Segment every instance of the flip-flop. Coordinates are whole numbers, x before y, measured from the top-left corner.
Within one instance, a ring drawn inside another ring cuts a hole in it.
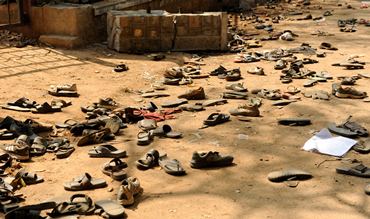
[[[115,180],[119,180],[118,181],[122,180],[127,177],[126,171],[123,169],[127,168],[127,163],[126,163],[122,161],[118,158],[115,158],[110,161],[104,164],[102,168],[102,172],[107,175],[111,177]]]
[[[27,219],[40,218],[40,211],[54,208],[56,205],[56,203],[54,202],[44,202],[42,203],[37,204],[33,205],[28,205],[20,207],[10,211],[5,215],[5,219]]]
[[[155,120],[149,119],[145,119],[141,120],[137,123],[138,127],[144,131],[147,131],[157,128],[157,122]]]
[[[95,206],[98,208],[101,208],[108,217],[109,218],[124,218],[125,212],[125,210],[123,206],[114,201],[110,200],[100,200],[95,202]]]
[[[94,147],[93,149],[89,150],[88,154],[90,157],[107,158],[123,158],[127,156],[127,154],[125,150],[120,150],[113,146],[109,144],[104,144]]]
[[[352,149],[359,153],[364,154],[370,153],[370,142],[369,140],[365,141],[360,140],[360,141],[356,142],[358,143],[352,147]]]
[[[151,131],[140,131],[137,135],[137,145],[146,145],[150,144],[153,140],[153,130],[149,130]]]
[[[229,99],[246,99],[248,95],[246,92],[229,91],[228,91],[227,91],[223,93],[222,98]]]
[[[185,171],[178,160],[174,159],[170,159],[166,154],[164,155],[159,157],[158,162],[160,167],[161,166],[164,170],[165,172],[171,175],[179,176],[181,175],[185,175],[186,172]]]
[[[83,146],[88,145],[101,143],[103,142],[105,137],[109,135],[111,133],[109,128],[105,128],[97,131],[95,131],[89,134],[84,136],[78,140],[77,145],[78,146]]]
[[[75,150],[75,148],[73,147],[59,147],[56,152],[56,154],[55,152],[56,158],[61,159],[68,158]]]
[[[370,178],[370,169],[364,165],[362,164],[358,164],[358,165],[350,167],[338,167],[336,168],[336,172],[340,174],[350,175],[360,177],[366,178]]]
[[[203,106],[200,104],[184,104],[186,105],[181,105],[180,108],[182,110],[192,112],[200,111],[204,110]]]
[[[160,92],[151,92],[149,93],[145,93],[141,95],[143,98],[154,98],[165,97],[170,96],[169,94]]]
[[[278,124],[282,125],[291,126],[304,126],[309,125],[311,124],[311,120],[310,119],[298,118],[285,118],[283,119],[278,119]]]
[[[182,99],[184,98],[180,99],[166,101],[160,105],[163,107],[166,108],[174,107],[177,107],[184,104],[188,103],[188,100],[186,99]]]
[[[1,108],[4,109],[16,111],[23,112],[29,112],[33,109],[29,108],[26,108],[18,106],[13,106],[5,104],[6,105],[1,105]]]
[[[274,182],[281,182],[289,180],[304,180],[312,178],[312,175],[309,173],[305,171],[294,169],[284,169],[286,170],[276,171],[269,173],[267,177],[269,181]]]
[[[182,133],[177,132],[173,131],[172,127],[169,125],[165,124],[159,127],[154,130],[153,131],[153,135],[155,136],[171,138],[180,138],[182,137]]]
[[[202,103],[202,106],[205,107],[213,106],[218,105],[222,105],[227,103],[227,100],[225,99],[210,99],[212,100],[207,100]]]
[[[209,115],[207,119],[203,122],[205,126],[213,126],[224,123],[230,120],[230,115],[225,114],[221,113],[211,113],[213,114]]]
[[[159,153],[157,150],[151,149],[152,150],[148,151],[144,157],[136,161],[137,168],[143,170],[149,169],[153,167],[158,165]]]
[[[88,190],[106,187],[107,185],[106,181],[103,179],[97,178],[93,178],[90,174],[86,173],[78,177],[73,179],[72,181],[64,183],[64,186],[65,190],[70,191],[77,191]]]
[[[76,120],[72,119],[68,119],[66,120],[62,123],[57,123],[55,124],[56,128],[67,128],[69,129],[74,126],[79,124],[80,123]]]
[[[328,127],[327,127],[329,131],[335,134],[340,135],[346,137],[352,138],[356,138],[358,135],[358,133],[356,132],[354,132],[346,128],[339,127],[335,124],[333,123],[328,124]]]

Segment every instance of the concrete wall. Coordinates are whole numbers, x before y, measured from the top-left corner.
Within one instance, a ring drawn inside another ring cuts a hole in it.
[[[148,15],[144,9],[140,11],[113,11],[109,12],[107,18],[108,40],[108,47],[116,50],[120,52],[139,52],[166,51],[170,50],[175,51],[210,50],[222,50],[226,49],[227,39],[227,17],[226,13],[217,12],[213,13],[193,14],[172,14],[162,11],[153,11]],[[173,24],[176,19],[176,25]]]

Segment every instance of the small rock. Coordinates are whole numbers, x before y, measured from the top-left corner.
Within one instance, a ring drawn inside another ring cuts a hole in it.
[[[108,190],[108,192],[112,192],[114,190],[111,186]]]
[[[241,190],[240,189],[236,189],[235,192],[237,193],[241,193]]]

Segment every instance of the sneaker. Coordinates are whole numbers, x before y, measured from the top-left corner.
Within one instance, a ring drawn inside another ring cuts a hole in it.
[[[143,189],[140,185],[140,183],[138,179],[134,177],[130,177],[124,180],[123,180],[118,192],[117,196],[117,200],[119,204],[126,206],[134,204],[134,198],[139,195],[143,193]]]
[[[199,88],[187,91],[187,92],[183,94],[178,96],[178,98],[184,98],[188,100],[201,100],[206,99],[205,93],[203,88],[201,87],[199,87]]]
[[[340,98],[345,98],[360,99],[364,98],[368,95],[367,94],[366,92],[359,91],[353,88],[349,87],[344,88],[340,86],[339,87],[336,91],[334,95]]]
[[[245,116],[256,117],[260,116],[260,112],[259,111],[258,106],[254,105],[255,106],[245,105],[240,105],[239,107],[235,109],[231,109],[229,112],[231,115],[236,116]]]
[[[220,167],[227,166],[231,165],[233,161],[233,157],[228,155],[224,156],[220,155],[219,152],[216,152],[210,151],[208,152],[194,152],[192,156],[191,165],[192,168],[197,168],[197,169],[201,168],[214,167]]]
[[[17,160],[22,161],[26,161],[30,159],[30,148],[28,145],[16,144],[13,144],[6,146],[3,150],[7,153],[12,157]]]
[[[247,71],[247,72],[251,74],[261,75],[265,75],[264,73],[264,69],[260,67],[255,67],[250,69]]]

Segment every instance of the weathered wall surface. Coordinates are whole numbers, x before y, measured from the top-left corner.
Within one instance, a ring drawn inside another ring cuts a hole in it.
[[[19,16],[18,7],[16,3],[11,3],[9,8],[10,13],[11,23],[18,23],[19,21]],[[8,24],[8,8],[6,4],[4,5],[0,5],[0,25],[4,24]]]
[[[217,12],[213,13],[193,14],[172,14],[162,11],[153,11],[149,14],[144,10],[139,11],[113,11],[109,12],[107,18],[108,40],[108,47],[116,50],[120,52],[138,52],[161,51],[166,51],[170,50],[177,51],[208,50],[222,50],[226,49],[227,39],[227,17],[226,13]]]

